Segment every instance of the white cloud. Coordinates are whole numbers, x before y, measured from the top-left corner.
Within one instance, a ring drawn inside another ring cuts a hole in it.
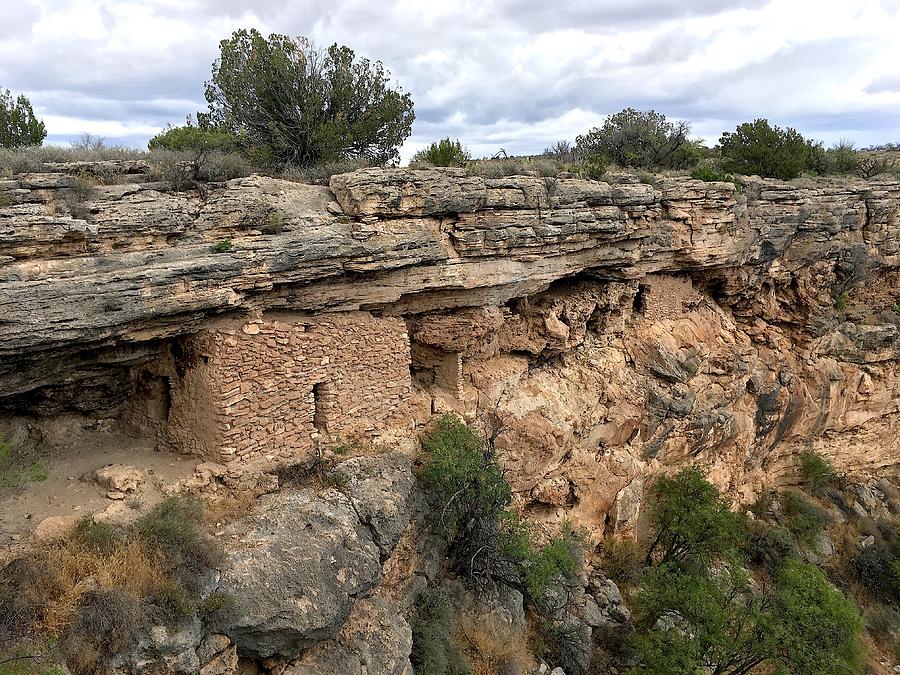
[[[573,138],[623,107],[653,108],[692,122],[696,133],[711,141],[739,123],[762,115],[828,142],[850,136],[860,144],[900,140],[900,39],[900,1],[864,0],[850,3],[833,0],[586,0],[549,4],[544,0],[449,0],[445,2],[342,0],[20,0],[5,11],[0,33],[0,85],[27,93],[46,122],[53,140],[87,131],[138,146],[159,129],[204,106],[202,91],[219,42],[238,26],[311,37],[319,44],[348,43],[361,55],[382,60],[416,102],[417,120],[403,156],[441,136],[459,137],[476,155],[491,154],[502,146],[509,152],[537,152],[559,138]]]

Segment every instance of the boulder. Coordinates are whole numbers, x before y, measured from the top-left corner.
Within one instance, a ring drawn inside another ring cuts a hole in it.
[[[235,538],[226,554],[219,590],[235,599],[234,617],[226,633],[242,652],[260,657],[279,656],[291,658],[317,642],[332,636],[338,631],[351,611],[354,599],[374,586],[380,571],[380,552],[368,528],[361,524],[349,498],[338,490],[327,490],[320,495],[303,490],[298,492],[273,494],[259,499],[258,510],[246,520],[230,527],[228,533]]]
[[[357,602],[346,624],[336,638],[320,643],[307,651],[284,671],[284,675],[330,675],[336,673],[364,673],[384,675],[401,675],[411,668],[409,660],[412,649],[412,632],[408,624],[396,609],[380,598],[374,597]]]
[[[374,541],[379,548],[383,559],[392,551],[410,520],[410,500],[414,482],[411,459],[403,455],[392,454],[384,456],[358,457],[350,459],[336,466],[334,471],[344,477],[346,483],[344,491],[350,499],[360,521],[370,529]]]
[[[125,493],[137,491],[145,481],[145,475],[143,471],[132,466],[117,464],[110,464],[85,475],[85,480],[94,482],[110,490],[109,494],[111,499],[123,499]]]
[[[71,533],[78,521],[76,516],[51,516],[43,519],[36,527],[33,533],[36,540],[41,541],[56,541],[64,539]]]
[[[199,671],[200,665],[196,650],[201,641],[201,621],[195,617],[178,630],[159,625],[152,626],[140,637],[136,645],[128,651],[115,655],[108,664],[108,671],[112,675],[136,675],[151,672],[160,672],[193,675]]]
[[[236,607],[225,632],[241,652],[252,656],[294,658],[318,642],[336,636],[349,615],[356,599],[373,587],[380,576],[382,561],[390,554],[410,519],[410,496],[413,485],[410,459],[399,455],[352,458],[333,469],[344,477],[344,492],[337,490],[280,492],[259,498],[254,514],[226,528],[226,559],[221,569],[220,589],[235,599]]]

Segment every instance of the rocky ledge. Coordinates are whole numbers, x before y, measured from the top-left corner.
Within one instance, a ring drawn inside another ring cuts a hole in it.
[[[654,272],[687,273],[736,305],[747,299],[758,313],[775,285],[791,285],[802,269],[863,252],[885,270],[900,265],[900,182],[840,184],[825,181],[800,185],[749,178],[738,185],[677,178],[660,179],[650,186],[628,176],[613,184],[570,178],[509,177],[493,179],[467,176],[463,170],[366,169],[332,177],[330,188],[256,176],[210,185],[201,191],[175,193],[159,182],[92,186],[63,167],[50,167],[55,173],[23,174],[0,182],[0,391],[5,399],[64,385],[82,387],[83,407],[91,408],[89,388],[107,386],[119,369],[154,357],[158,340],[195,331],[215,314],[285,310],[318,312],[364,308],[402,316],[449,308],[495,305],[544,290],[554,281],[578,275],[607,280],[635,279]]]

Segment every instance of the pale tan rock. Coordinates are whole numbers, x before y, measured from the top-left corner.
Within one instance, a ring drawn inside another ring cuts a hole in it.
[[[39,541],[55,541],[64,539],[71,533],[78,521],[78,518],[74,516],[50,516],[42,520],[35,528],[33,534],[35,539]]]
[[[145,481],[146,477],[143,471],[132,466],[117,464],[111,464],[96,470],[88,475],[89,479],[105,487],[110,488],[110,498],[115,499],[125,498],[123,493],[138,491]]]

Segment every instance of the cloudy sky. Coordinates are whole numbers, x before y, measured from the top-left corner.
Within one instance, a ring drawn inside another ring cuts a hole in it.
[[[477,157],[492,154],[502,147],[512,154],[536,153],[557,139],[572,139],[623,107],[652,108],[692,123],[695,134],[712,142],[740,122],[763,116],[830,144],[841,138],[854,139],[859,146],[900,140],[900,0],[377,0],[6,0],[0,25],[0,87],[27,94],[49,129],[48,143],[62,144],[86,131],[106,138],[107,143],[141,147],[161,128],[205,107],[202,91],[221,39],[240,27],[311,37],[319,46],[337,42],[353,47],[359,55],[381,60],[416,103],[416,123],[402,154],[406,157],[428,141],[448,135],[460,138]]]

